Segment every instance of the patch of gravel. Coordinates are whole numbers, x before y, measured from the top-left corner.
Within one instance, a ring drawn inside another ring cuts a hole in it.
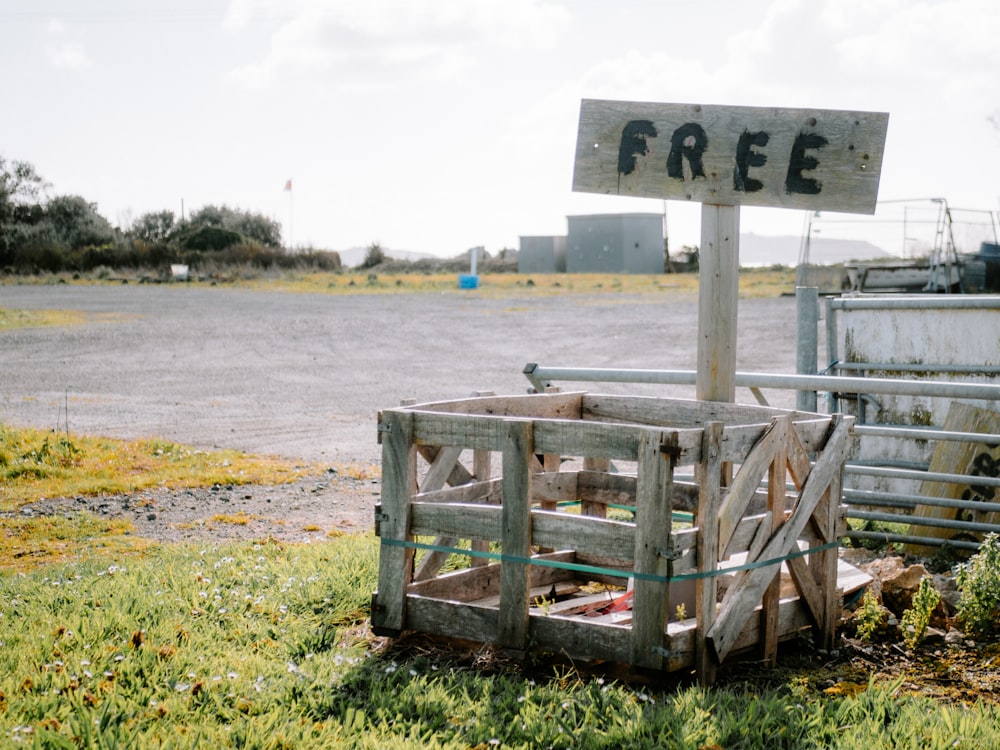
[[[162,542],[254,540],[269,537],[288,542],[316,542],[345,533],[369,531],[374,528],[374,509],[380,490],[379,479],[359,479],[341,475],[332,469],[323,474],[280,485],[217,485],[203,488],[177,489],[155,488],[132,493],[48,499],[20,507],[17,513],[23,516],[76,515],[86,511],[105,518],[125,519],[132,523],[135,535]]]

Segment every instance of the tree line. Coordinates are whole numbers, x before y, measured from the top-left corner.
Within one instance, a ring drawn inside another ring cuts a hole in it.
[[[24,161],[8,161],[0,154],[0,272],[15,274],[89,272],[99,268],[164,271],[172,264],[185,264],[194,269],[245,264],[260,269],[310,267],[326,270],[339,270],[341,263],[337,252],[310,249],[293,253],[281,247],[281,224],[259,213],[209,204],[180,219],[170,210],[149,212],[136,218],[126,229],[117,228],[97,212],[97,206],[79,195],[48,196],[51,186],[39,175],[32,164]]]

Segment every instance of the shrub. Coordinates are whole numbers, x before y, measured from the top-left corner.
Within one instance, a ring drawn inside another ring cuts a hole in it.
[[[879,603],[877,598],[871,589],[866,589],[856,615],[857,627],[857,636],[863,641],[870,641],[875,634],[880,628],[885,618],[885,611]]]
[[[925,576],[921,581],[913,597],[910,608],[904,611],[901,618],[901,624],[904,642],[909,648],[913,649],[922,641],[930,620],[930,617],[940,600],[940,594],[933,586],[931,579]]]
[[[383,249],[379,243],[372,243],[367,249],[365,258],[359,267],[361,269],[368,269],[379,265],[384,262],[387,258]]]
[[[996,628],[1000,623],[1000,536],[990,532],[986,537],[980,547],[980,551],[966,563],[960,564],[957,569],[956,582],[961,594],[958,606],[958,616],[968,633],[985,634]]]

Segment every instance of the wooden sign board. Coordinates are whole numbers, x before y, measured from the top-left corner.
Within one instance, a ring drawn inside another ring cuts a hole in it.
[[[721,205],[750,205],[874,214],[888,120],[888,113],[630,102],[599,100],[582,100],[573,181],[573,191],[692,201]]]

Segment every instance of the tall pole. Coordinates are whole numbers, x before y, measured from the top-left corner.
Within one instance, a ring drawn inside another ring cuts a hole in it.
[[[735,399],[735,371],[737,330],[739,206],[702,204],[701,246],[699,254],[699,298],[696,395],[699,400],[733,403]]]
[[[293,196],[292,181],[290,178],[286,184],[286,189],[289,194],[289,250],[292,250],[294,246],[293,235]]]

